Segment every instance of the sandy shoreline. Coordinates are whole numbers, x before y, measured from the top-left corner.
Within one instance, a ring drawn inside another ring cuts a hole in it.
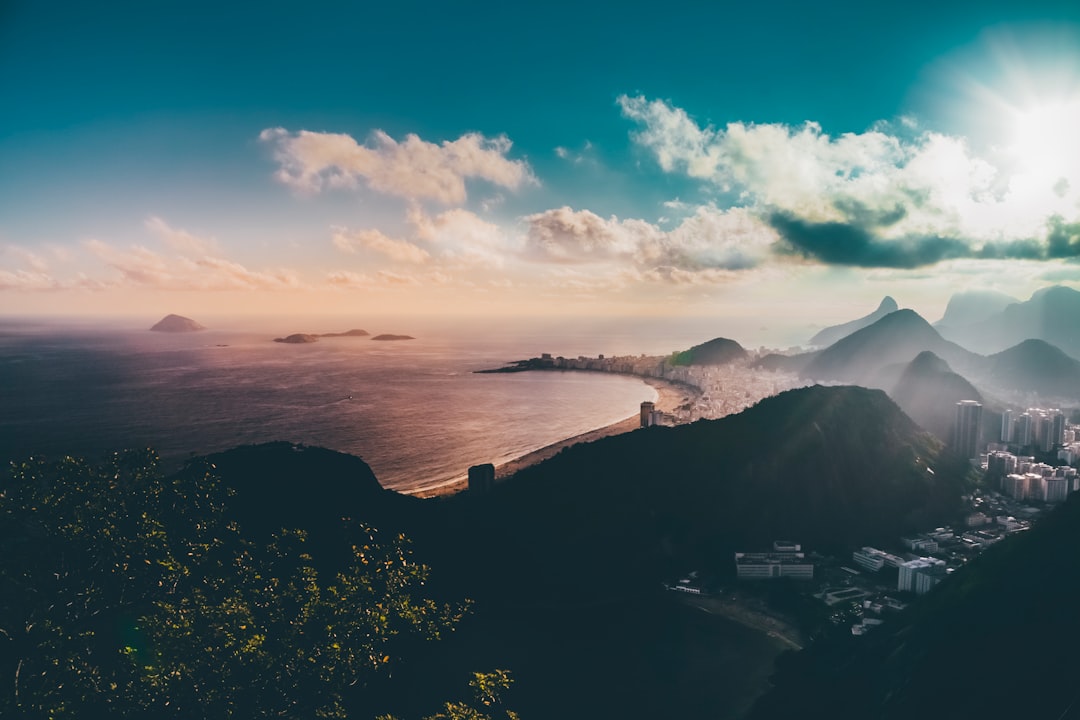
[[[552,457],[566,447],[632,431],[640,427],[640,416],[636,414],[621,421],[556,442],[499,465],[496,468],[496,480],[501,481],[525,468],[536,464]],[[670,413],[680,406],[695,399],[701,393],[693,387],[673,383],[657,378],[643,377],[639,378],[657,391],[656,409],[663,412]],[[460,479],[449,482],[405,492],[416,497],[425,498],[445,496],[463,491],[467,486],[467,480]]]

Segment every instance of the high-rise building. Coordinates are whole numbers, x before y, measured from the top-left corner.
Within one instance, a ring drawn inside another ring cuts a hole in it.
[[[1047,450],[1053,449],[1053,447],[1063,445],[1065,441],[1066,421],[1064,413],[1060,410],[1055,409],[1051,411],[1050,417],[1051,429],[1051,446]]]
[[[1016,419],[1013,441],[1020,447],[1027,447],[1031,445],[1033,440],[1033,420],[1030,413],[1025,412]]]
[[[978,456],[980,448],[982,413],[982,405],[978,401],[970,400],[964,400],[956,404],[957,410],[953,442],[954,448],[962,457],[973,458]]]
[[[1001,425],[1000,440],[1005,443],[1011,442],[1013,438],[1013,427],[1014,419],[1012,410],[1007,409],[1003,411]]]

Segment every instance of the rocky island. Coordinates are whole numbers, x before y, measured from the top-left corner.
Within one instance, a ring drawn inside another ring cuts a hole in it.
[[[174,314],[169,314],[150,328],[151,331],[175,333],[201,331],[207,329],[192,319]]]
[[[275,338],[274,342],[293,344],[303,344],[318,342],[318,335],[299,333],[295,333],[282,338]]]
[[[371,338],[372,340],[381,341],[387,341],[410,340],[415,339],[414,337],[406,335],[384,334],[380,334]]]
[[[319,336],[321,337],[361,337],[371,335],[368,331],[361,329],[351,329],[345,332],[335,333],[324,333]]]

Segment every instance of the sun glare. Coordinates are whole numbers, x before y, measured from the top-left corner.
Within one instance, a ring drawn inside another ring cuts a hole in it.
[[[1042,176],[1075,176],[1080,170],[1080,97],[1036,103],[1013,112],[1010,150],[1016,157],[1025,171]]]

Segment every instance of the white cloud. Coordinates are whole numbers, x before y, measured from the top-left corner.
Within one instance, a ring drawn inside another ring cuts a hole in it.
[[[214,255],[219,254],[220,250],[213,239],[202,238],[192,234],[185,230],[170,227],[163,219],[157,216],[150,216],[144,223],[145,227],[153,233],[174,250],[181,253],[203,255]]]
[[[465,134],[456,140],[434,144],[409,133],[401,143],[379,129],[373,132],[368,143],[362,145],[349,135],[302,130],[292,133],[282,128],[262,130],[259,139],[273,145],[275,158],[281,164],[275,176],[280,181],[300,191],[316,192],[325,187],[356,187],[362,179],[373,190],[414,200],[429,199],[448,205],[463,203],[467,198],[466,179],[483,180],[504,188],[515,190],[536,181],[526,161],[506,158],[513,144],[504,136],[488,138],[478,133]]]
[[[4,247],[4,252],[14,256],[19,259],[22,263],[36,273],[46,273],[49,268],[48,262],[40,255],[23,247],[15,245],[8,245]]]
[[[385,256],[394,261],[413,264],[422,264],[429,261],[430,255],[426,250],[408,241],[389,237],[375,229],[368,229],[356,231],[350,231],[342,227],[333,227],[332,232],[332,241],[336,247],[347,253],[356,253],[359,248],[365,248]]]
[[[563,207],[524,217],[527,228],[525,255],[532,259],[561,264],[597,263],[613,261],[627,263],[640,269],[650,270],[660,267],[670,267],[687,272],[710,270],[740,270],[754,267],[764,260],[778,237],[776,232],[745,209],[723,211],[710,206],[701,206],[670,231],[640,219],[602,218],[588,210],[577,211]]]
[[[507,252],[511,247],[511,242],[503,229],[471,212],[460,208],[452,209],[431,217],[415,205],[409,212],[407,218],[418,240],[431,244],[437,251],[442,260],[451,264],[474,266],[501,267]]]
[[[62,286],[55,278],[44,272],[18,270],[14,271],[0,270],[0,290],[47,290],[57,289]]]
[[[413,274],[393,272],[386,270],[378,270],[374,274],[360,273],[348,271],[335,271],[327,274],[327,282],[333,287],[341,289],[386,289],[440,285],[450,284],[450,278],[438,270],[417,275]]]
[[[1080,216],[1080,164],[1060,174],[1042,176],[976,156],[963,138],[919,130],[910,118],[902,118],[897,128],[883,123],[865,132],[829,136],[816,122],[800,125],[730,123],[723,128],[699,125],[685,111],[662,101],[623,96],[618,101],[624,115],[641,125],[632,138],[653,154],[663,171],[682,173],[739,196],[739,203],[767,217],[775,213],[804,225],[841,224],[860,230],[869,248],[865,254],[852,253],[852,263],[926,263],[949,257],[1030,253],[1030,248],[1006,247],[1002,244],[1039,237],[1045,246],[1048,218],[1057,215],[1069,221]],[[911,247],[924,237],[937,242],[934,247]],[[888,243],[899,243],[899,250],[888,250]],[[844,256],[830,246],[834,258]]]
[[[167,256],[138,245],[122,249],[96,239],[89,239],[82,244],[90,253],[118,272],[120,284],[171,290],[248,290],[261,289],[276,290],[300,288],[301,284],[295,274],[287,270],[253,271],[240,264],[223,258],[211,256],[190,257],[186,256]]]

